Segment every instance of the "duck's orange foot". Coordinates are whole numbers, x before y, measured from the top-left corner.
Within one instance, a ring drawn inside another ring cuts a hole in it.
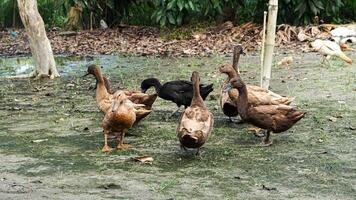
[[[132,146],[128,144],[118,144],[117,149],[128,149],[132,148]]]
[[[252,133],[255,137],[264,137],[265,135],[266,134],[262,133],[261,134],[262,130],[261,128],[254,127],[250,127],[252,128],[247,128],[248,132]]]
[[[106,145],[102,148],[102,152],[107,153],[112,151],[112,148],[107,145]]]
[[[270,146],[274,143],[273,142],[270,138],[270,140],[264,140],[261,145],[261,146],[265,147],[269,147]]]

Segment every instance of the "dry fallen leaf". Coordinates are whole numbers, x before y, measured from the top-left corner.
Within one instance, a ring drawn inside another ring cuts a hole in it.
[[[262,185],[262,189],[265,190],[269,191],[273,190],[277,190],[277,188],[273,187],[268,187],[264,185]]]
[[[332,122],[336,122],[337,120],[337,118],[335,117],[329,117],[328,120]]]
[[[133,160],[143,163],[149,163],[153,162],[154,158],[153,160],[153,157],[149,156],[137,156],[139,157],[134,157]]]
[[[308,41],[306,40],[310,39],[307,35],[306,36],[304,32],[299,32],[297,36],[297,39],[301,42]]]
[[[185,39],[166,39],[159,28],[155,27],[129,26],[120,27],[120,29],[107,29],[104,31],[99,29],[91,31],[85,30],[71,33],[69,32],[61,32],[57,30],[50,31],[46,34],[51,42],[52,49],[55,54],[68,54],[68,53],[80,55],[91,54],[104,54],[125,53],[137,55],[178,56],[207,56],[214,53],[225,54],[230,54],[233,47],[238,43],[242,44],[246,51],[252,51],[259,50],[261,46],[262,26],[251,22],[236,26],[232,22],[228,21],[227,22],[208,28],[204,31],[195,32],[189,37]],[[330,36],[328,32],[318,25],[312,25],[300,27],[283,24],[277,27],[276,37],[276,46],[286,48],[296,48],[301,49],[300,44],[296,45],[296,42],[303,41],[307,44],[308,38],[326,38]],[[18,37],[14,38],[5,31],[0,31],[0,55],[7,55],[30,54],[30,49],[26,33],[24,29],[17,29]]]
[[[343,118],[343,117],[342,113],[338,112],[337,113],[333,115],[333,117],[338,118]]]
[[[292,63],[293,61],[293,57],[292,56],[288,56],[288,57],[281,58],[283,59],[276,64],[279,66],[284,65],[288,65]]]
[[[47,139],[38,139],[36,140],[32,140],[31,143],[39,143],[44,142],[49,140]]]

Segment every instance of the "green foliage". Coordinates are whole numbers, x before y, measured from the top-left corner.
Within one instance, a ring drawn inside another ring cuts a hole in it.
[[[58,0],[54,1],[48,0],[37,0],[39,12],[41,15],[46,25],[53,26],[61,26],[65,25],[67,12],[72,5],[74,4],[74,0]]]
[[[132,3],[127,6],[127,15],[126,15],[121,18],[121,22],[126,24],[139,25],[155,25],[155,23],[151,18],[152,14],[154,13],[155,9],[152,2],[150,1],[146,1],[142,0],[144,1],[136,1],[136,3]]]
[[[243,0],[237,7],[237,20],[241,23],[249,21],[253,21],[257,22],[262,23],[263,19],[263,13],[266,9],[267,11],[267,1],[265,0],[253,0],[251,1],[247,0]]]
[[[326,0],[301,0],[297,1],[285,0],[287,6],[291,6],[295,8],[293,13],[297,16],[293,22],[295,24],[308,24],[314,22],[315,18],[315,16],[317,16],[321,19],[331,22],[342,22],[342,21],[339,17],[341,7],[344,6],[342,0],[336,0],[332,1]]]
[[[199,0],[171,0],[167,1],[157,0],[153,0],[154,4],[157,9],[153,12],[152,19],[158,24],[160,24],[160,26],[164,26],[168,24],[176,25],[180,26],[181,25],[183,21],[183,17],[188,16],[186,15],[191,14],[202,11],[201,10],[201,6],[200,5]]]
[[[101,19],[105,20],[109,26],[114,26],[121,23],[137,25],[180,26],[186,24],[197,24],[203,22],[216,22],[220,23],[229,20],[239,23],[253,21],[258,23],[262,22],[263,11],[267,10],[267,6],[268,0],[119,0],[49,0],[37,0],[40,13],[48,26],[63,26],[66,21],[68,12],[70,8],[75,2],[79,3],[82,9],[82,22],[84,28],[89,28],[90,16],[93,13],[93,25],[97,27]],[[286,23],[298,25],[308,24],[316,22],[316,17],[326,23],[343,23],[350,22],[356,19],[356,0],[279,0],[278,19],[278,23]],[[0,26],[11,27],[14,22],[17,26],[22,23],[18,14],[18,9],[13,5],[16,5],[16,0],[0,0]],[[15,15],[12,14],[15,10]]]
[[[156,9],[153,14],[151,19],[161,26],[165,26],[169,24],[177,26],[194,21],[211,21],[215,19],[220,16],[229,18],[231,14],[234,16],[236,11],[237,5],[241,4],[241,1],[223,0],[168,0],[164,1],[160,0],[153,0]],[[231,19],[235,21],[235,18]]]
[[[343,21],[341,15],[342,9],[344,5],[344,4],[341,0],[327,1],[325,0],[324,2],[325,10],[325,14],[320,16],[324,16],[324,20],[329,21],[333,23],[342,23]]]
[[[353,20],[351,19],[355,20],[356,18],[356,1],[354,0],[346,0],[344,4],[346,5],[343,8],[343,12],[342,10],[344,17],[346,17],[348,19]]]
[[[164,28],[162,32],[161,30],[161,37],[168,40],[178,40],[187,39],[191,37],[194,32],[204,32],[208,29],[209,25],[208,23],[198,23],[200,24],[186,25],[178,28],[172,27],[174,28]]]
[[[15,25],[16,24],[20,23],[20,18],[18,12],[18,10],[15,6],[15,16],[13,16],[14,4],[14,2],[16,6],[16,0],[1,0],[0,3],[0,27],[3,26],[7,27],[13,25],[13,17],[15,21]]]

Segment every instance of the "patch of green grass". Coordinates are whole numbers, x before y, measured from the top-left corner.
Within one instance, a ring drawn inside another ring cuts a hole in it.
[[[230,123],[220,110],[217,100],[207,99],[206,104],[216,117],[212,136],[202,149],[202,154],[198,157],[194,155],[195,151],[185,151],[181,149],[175,132],[179,117],[167,119],[167,115],[177,108],[175,104],[158,99],[153,106],[154,112],[134,128],[130,129],[124,141],[134,146],[131,150],[102,153],[103,137],[100,125],[103,117],[95,105],[94,92],[87,89],[95,82],[93,77],[79,78],[86,70],[84,66],[88,63],[96,63],[104,66],[103,71],[110,78],[113,88],[139,88],[140,83],[144,78],[155,77],[163,82],[176,79],[189,80],[192,70],[200,71],[202,83],[214,83],[215,88],[212,95],[217,96],[225,76],[218,74],[217,67],[222,64],[231,62],[231,58],[216,56],[208,58],[169,58],[106,56],[75,60],[61,60],[59,68],[63,69],[64,73],[61,78],[53,81],[1,81],[3,86],[0,90],[0,122],[0,150],[2,154],[17,155],[34,158],[23,163],[19,163],[17,168],[3,170],[23,176],[52,177],[67,180],[63,175],[85,177],[89,174],[99,174],[112,173],[112,178],[121,181],[120,185],[128,190],[133,190],[131,186],[138,182],[144,186],[142,190],[152,195],[152,199],[163,198],[188,199],[193,196],[202,199],[246,199],[323,198],[350,199],[355,191],[353,185],[355,167],[354,130],[356,123],[355,68],[333,59],[334,67],[319,67],[314,54],[296,55],[296,63],[286,68],[274,68],[271,86],[273,91],[281,94],[295,97],[295,103],[298,108],[307,111],[307,116],[285,133],[273,135],[274,145],[268,148],[260,146],[261,139],[249,134],[246,129],[251,125]],[[242,76],[246,82],[257,85],[259,78],[258,57],[250,55],[240,59]],[[130,158],[141,155],[153,156],[153,164],[142,164],[135,162]],[[48,141],[37,143],[30,142],[39,139],[48,139]],[[263,189],[262,185],[277,189],[269,191]],[[75,63],[75,68],[65,67],[71,63]],[[115,147],[115,141],[110,141],[110,146]],[[335,117],[337,121],[332,121],[329,117]],[[137,191],[125,191],[134,194]]]

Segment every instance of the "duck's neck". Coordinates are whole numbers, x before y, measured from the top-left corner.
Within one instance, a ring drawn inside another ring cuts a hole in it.
[[[154,87],[156,91],[156,93],[160,93],[159,92],[162,86],[159,80],[158,79],[154,79],[154,82],[153,80],[152,84]]]
[[[238,64],[240,56],[240,55],[239,51],[238,53],[235,53],[233,57],[233,65],[232,66],[236,72],[238,69]]]
[[[237,76],[237,72],[235,70],[231,70],[227,73],[228,75],[229,80],[233,78],[236,78]]]
[[[193,83],[193,97],[191,102],[191,106],[200,106],[205,107],[202,97],[200,95],[200,91],[199,80],[195,80]]]
[[[101,73],[99,72],[98,72],[94,74],[95,77],[97,82],[96,95],[96,99],[98,103],[104,99],[108,97],[109,94],[106,87],[105,86],[105,82],[103,77]]]
[[[111,90],[110,82],[107,78],[103,76],[104,84],[106,88],[108,93],[113,94],[113,92]]]
[[[237,101],[237,105],[239,114],[243,120],[247,118],[247,113],[249,105],[248,100],[248,93],[247,88],[245,84],[243,84],[243,86],[238,88],[237,87],[239,94]]]

